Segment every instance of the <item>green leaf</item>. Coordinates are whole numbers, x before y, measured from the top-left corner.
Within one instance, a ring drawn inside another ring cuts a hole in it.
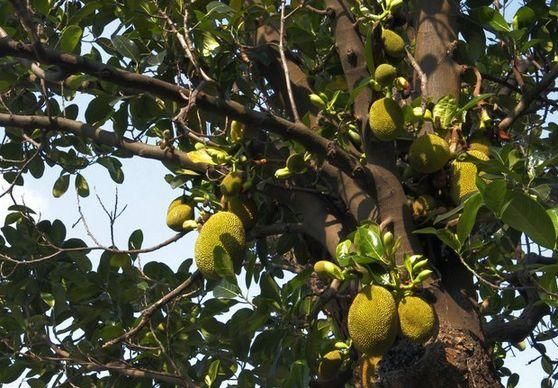
[[[336,250],[336,258],[338,261],[348,254],[349,254],[351,247],[352,244],[350,240],[345,240],[343,241],[337,245]]]
[[[138,229],[133,232],[132,233],[129,238],[128,245],[129,250],[136,250],[141,249],[142,244],[143,240],[143,233],[141,229]]]
[[[105,123],[105,122],[114,112],[112,105],[110,103],[110,98],[106,96],[98,96],[90,102],[85,112],[85,116],[87,123],[93,126],[99,126]]]
[[[365,47],[364,54],[366,63],[370,74],[374,74],[375,70],[375,64],[373,54],[374,53],[373,46],[373,41],[374,29],[370,28],[366,35]]]
[[[446,129],[450,127],[453,119],[458,111],[457,100],[451,95],[446,95],[439,100],[436,104],[433,109],[433,117],[434,123],[442,129]]]
[[[220,298],[233,299],[241,295],[241,291],[237,284],[231,283],[224,279],[213,289],[213,293],[216,298]]]
[[[55,198],[58,198],[62,196],[67,190],[69,186],[69,181],[70,175],[68,174],[64,174],[59,177],[54,184],[53,188],[52,193]]]
[[[204,163],[214,165],[216,164],[211,157],[204,148],[199,150],[191,151],[187,153],[188,158],[191,159],[192,162],[197,163]]]
[[[110,257],[110,265],[113,267],[123,268],[127,268],[130,267],[131,263],[131,259],[129,255],[125,253],[112,253]]]
[[[365,226],[363,226],[358,228],[355,234],[354,241],[355,248],[358,253],[363,256],[368,256],[372,258],[377,260],[384,261],[384,249],[382,241],[380,234],[373,230]]]
[[[463,212],[460,217],[457,227],[457,233],[458,239],[462,245],[466,241],[474,226],[477,214],[479,210],[483,203],[482,197],[479,193],[475,193],[465,201],[464,205]]]
[[[555,233],[557,237],[556,245],[558,246],[558,207],[551,209],[547,209],[547,213],[551,220],[554,226],[555,232]]]
[[[461,244],[457,237],[457,235],[446,229],[436,229],[432,227],[427,227],[414,231],[414,233],[419,234],[433,234],[437,236],[441,241],[449,247],[453,249],[454,251],[459,252],[461,248]]]
[[[519,374],[515,373],[513,373],[508,379],[506,387],[509,388],[514,388],[516,387],[518,383],[520,378]]]
[[[80,174],[79,173],[76,175],[75,184],[76,190],[79,196],[83,197],[87,197],[90,193],[89,186],[86,179]]]
[[[495,32],[509,32],[510,28],[508,24],[503,16],[500,12],[495,9],[488,6],[481,6],[470,11],[470,16],[477,22],[482,26],[487,29],[491,30]]]
[[[206,375],[204,380],[208,386],[209,387],[211,387],[216,380],[220,365],[220,360],[214,360],[209,366],[207,375]]]
[[[512,193],[509,203],[503,212],[501,218],[503,222],[515,229],[523,232],[536,243],[544,247],[552,249],[555,245],[556,241],[556,232],[555,227],[551,218],[544,208],[533,198],[522,193]]]
[[[462,112],[464,112],[477,105],[477,103],[485,99],[494,95],[494,93],[486,93],[480,95],[473,98],[463,106],[464,107],[459,108],[458,114]]]
[[[137,59],[139,56],[139,50],[137,46],[133,41],[128,38],[124,36],[116,36],[112,38],[112,42],[116,50],[123,56],[137,61]]]
[[[58,45],[58,50],[66,52],[73,52],[78,45],[81,39],[83,32],[82,28],[77,25],[68,25],[62,32]]]
[[[504,206],[506,202],[507,188],[507,184],[505,180],[495,180],[483,187],[482,185],[477,185],[482,196],[484,202],[488,208],[492,210],[497,217],[499,217]]]
[[[221,277],[234,284],[236,284],[236,280],[234,268],[232,259],[229,255],[222,247],[219,246],[214,249],[214,258],[215,272]]]
[[[260,283],[261,292],[261,296],[270,299],[277,301],[279,303],[281,303],[281,298],[280,289],[277,283],[273,277],[269,273],[265,273],[261,278]]]

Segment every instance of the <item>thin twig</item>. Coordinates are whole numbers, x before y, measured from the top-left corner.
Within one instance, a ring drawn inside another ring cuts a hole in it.
[[[157,301],[142,311],[139,322],[131,329],[120,336],[106,342],[101,346],[104,350],[120,342],[128,340],[140,331],[147,324],[154,313],[171,301],[182,295],[182,293],[188,289],[194,283],[203,278],[199,271],[195,271],[192,275],[173,290],[165,295]]]
[[[405,47],[406,54],[409,61],[414,69],[418,75],[420,80],[421,98],[421,105],[423,116],[425,112],[427,104],[427,85],[428,81],[426,73],[422,69],[418,63],[412,55],[407,47]]]
[[[280,27],[279,48],[280,56],[284,73],[286,86],[293,115],[293,119],[297,122],[300,122],[300,118],[299,115],[292,90],[292,88],[288,66],[285,54],[284,39],[285,15],[285,1],[283,0],[281,3],[281,16]]]

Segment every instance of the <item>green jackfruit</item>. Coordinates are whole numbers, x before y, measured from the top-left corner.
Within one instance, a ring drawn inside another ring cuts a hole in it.
[[[357,295],[350,306],[348,314],[348,330],[353,343],[358,350],[370,356],[378,356],[387,352],[392,345],[397,335],[397,309],[395,301],[393,297],[389,291],[382,287],[373,285],[364,287]]]
[[[392,85],[397,75],[397,71],[395,67],[389,64],[383,63],[385,64],[381,64],[376,68],[374,76],[375,81],[383,87],[388,87]]]
[[[166,220],[167,226],[173,230],[178,231],[184,231],[183,223],[188,220],[194,220],[194,210],[192,206],[188,197],[184,196],[180,196],[171,202],[169,206],[167,211]]]
[[[369,121],[371,130],[377,138],[383,141],[392,141],[404,130],[404,117],[401,107],[392,99],[385,97],[374,102],[371,107],[369,113]]]
[[[203,226],[196,241],[194,249],[194,255],[197,267],[205,277],[214,278],[219,277],[215,266],[216,264],[215,259],[216,255],[226,253],[232,259],[236,272],[240,269],[244,257],[245,241],[246,236],[244,227],[240,218],[230,212],[222,211],[212,215]]]
[[[415,139],[412,144],[409,150],[409,162],[412,168],[421,173],[432,173],[441,170],[451,157],[448,143],[442,138],[434,134],[426,134]]]
[[[464,161],[454,160],[450,166],[451,179],[450,181],[452,198],[457,205],[468,195],[477,191],[476,180],[478,169],[473,161]],[[469,155],[481,160],[487,161],[489,159],[487,155],[477,150],[467,151]]]
[[[473,151],[478,151],[488,156],[489,155],[489,151],[490,141],[487,137],[481,136],[475,136],[470,140],[469,145],[469,150]]]
[[[318,367],[318,375],[321,380],[327,381],[333,379],[337,375],[342,364],[342,358],[341,354],[338,350],[334,350],[325,354],[321,360]]]
[[[405,55],[405,44],[403,39],[395,32],[391,30],[387,29],[383,29],[381,37],[385,53],[389,56],[395,59],[402,59]]]
[[[223,195],[230,197],[238,195],[241,192],[243,184],[243,178],[241,172],[235,171],[237,172],[231,172],[225,176],[221,182],[220,188]]]
[[[251,229],[255,225],[257,214],[257,206],[255,202],[251,199],[244,196],[236,196],[234,197],[229,197],[227,201],[226,206],[227,210],[235,214],[242,222],[246,230]]]
[[[166,220],[167,226],[173,230],[178,231],[184,231],[183,225],[185,221],[194,219],[194,212],[193,208],[189,205],[184,204],[180,204],[175,206],[167,212]]]
[[[435,314],[432,306],[419,297],[411,296],[406,296],[399,302],[398,309],[399,323],[401,332],[405,337],[414,342],[419,343],[425,343],[433,334],[435,322]]]

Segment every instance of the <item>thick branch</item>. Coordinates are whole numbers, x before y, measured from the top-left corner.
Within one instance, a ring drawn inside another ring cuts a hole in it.
[[[336,22],[335,27],[335,38],[337,51],[341,62],[349,90],[354,89],[364,79],[370,76],[366,64],[363,42],[354,26],[351,13],[346,2],[342,0],[326,0],[325,3],[328,9],[333,10]],[[370,88],[366,87],[356,96],[354,103],[354,112],[355,116],[360,122],[362,128],[364,129],[368,121],[368,112],[372,99],[372,92]]]
[[[484,325],[485,336],[489,340],[496,342],[502,342],[506,341],[514,343],[520,342],[532,333],[543,317],[549,313],[549,306],[540,302],[539,292],[536,287],[526,288],[534,284],[535,281],[530,273],[525,271],[514,274],[514,279],[510,280],[511,284],[522,286],[527,287],[523,290],[522,293],[526,301],[527,305],[518,318],[507,322],[497,319],[490,321]]]
[[[211,166],[203,163],[194,163],[184,152],[176,150],[162,149],[160,147],[135,141],[125,137],[120,138],[112,132],[100,129],[96,129],[87,124],[81,122],[59,117],[51,117],[35,115],[16,115],[0,113],[0,125],[5,126],[10,126],[25,129],[33,129],[40,128],[50,130],[69,131],[79,136],[88,138],[99,144],[114,147],[128,151],[134,155],[140,156],[146,158],[175,163],[185,168],[202,173],[206,172]]]

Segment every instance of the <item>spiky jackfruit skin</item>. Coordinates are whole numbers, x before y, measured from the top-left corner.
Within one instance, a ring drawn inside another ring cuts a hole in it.
[[[376,68],[374,76],[375,81],[383,87],[387,87],[393,84],[393,82],[397,76],[397,72],[395,67],[389,64],[383,63],[385,64],[381,64]]]
[[[392,345],[396,337],[398,324],[396,303],[393,297],[389,291],[382,287],[373,285],[364,287],[356,296],[349,309],[348,316],[348,330],[353,343],[358,350],[370,356],[379,356],[387,352]]]
[[[242,222],[244,226],[245,230],[251,229],[255,224],[256,221],[257,207],[256,203],[251,199],[243,196],[236,196],[234,197],[230,197],[227,202],[226,205],[227,210],[235,214]]]
[[[475,136],[470,140],[469,145],[469,150],[472,151],[478,151],[488,156],[489,155],[489,151],[490,141],[488,138],[481,136]]]
[[[399,326],[403,336],[416,343],[425,343],[433,335],[435,323],[435,313],[432,306],[419,297],[413,296],[407,296],[400,301],[398,307]]]
[[[224,177],[220,185],[221,193],[226,196],[230,197],[238,195],[241,192],[243,184],[243,178],[241,172],[235,171],[237,172],[231,172]]]
[[[381,37],[385,53],[389,56],[395,59],[401,59],[405,54],[405,44],[403,39],[395,32],[391,30],[387,29],[383,29]]]
[[[393,141],[404,130],[404,118],[402,109],[395,101],[390,98],[384,97],[374,102],[371,107],[369,113],[369,121],[370,127],[375,136],[382,141]]]
[[[337,375],[342,364],[342,358],[341,354],[338,350],[334,350],[325,354],[321,360],[318,367],[318,377],[322,380],[327,381],[333,379]]]
[[[215,268],[215,255],[218,254],[217,250],[222,250],[228,254],[232,260],[236,271],[240,268],[244,257],[245,241],[245,230],[240,218],[231,212],[221,211],[211,216],[203,226],[196,241],[194,249],[194,255],[196,264],[201,273],[206,277],[211,278],[217,278],[219,276]]]
[[[464,161],[454,160],[450,166],[450,186],[451,196],[455,204],[459,204],[466,196],[477,191],[476,183],[476,179],[478,171],[477,167],[473,161]],[[481,152],[476,150],[466,152],[470,155],[478,159],[485,161],[489,160],[488,156]]]
[[[426,134],[415,139],[412,144],[409,150],[409,162],[412,168],[421,173],[429,174],[441,170],[448,161],[451,155],[448,143],[442,138],[434,134]]]

